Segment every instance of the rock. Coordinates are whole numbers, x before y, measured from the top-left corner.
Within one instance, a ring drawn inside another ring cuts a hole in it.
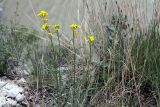
[[[24,107],[22,105],[18,104],[17,103],[16,107]]]
[[[7,96],[9,98],[15,98],[16,96],[17,95],[13,92],[9,92]]]
[[[31,70],[30,69],[26,64],[23,64],[14,59],[9,58],[7,61],[7,70],[4,75],[7,75],[5,76],[12,78],[10,79],[15,79],[17,77],[21,78],[20,77],[28,76]]]
[[[30,69],[25,66],[19,65],[16,61],[10,60],[8,60],[8,64],[9,68],[7,72],[6,71],[6,75],[7,73],[8,75],[1,77],[0,78],[0,107],[27,107],[28,103],[26,99],[26,97],[28,97],[29,96],[28,91],[28,87],[26,79],[25,81],[25,76],[29,74],[27,69]],[[11,75],[12,77],[12,73],[15,77],[15,78],[11,79],[7,76],[9,75]],[[10,72],[11,70],[11,73],[9,74],[8,72]]]
[[[6,86],[4,85],[8,84],[4,81],[1,81],[0,79],[0,87],[2,88]]]
[[[5,104],[6,99],[4,98],[6,97],[0,96],[0,107]]]
[[[17,104],[17,102],[12,99],[8,98],[8,99],[4,97],[2,97],[4,98],[0,97],[0,107],[10,107],[18,105]]]
[[[8,92],[8,97],[13,98],[15,98],[19,93],[23,92],[23,89],[21,87],[15,86],[13,87],[15,88],[7,88],[9,89]],[[9,86],[12,87],[12,85]]]
[[[25,96],[24,95],[19,93],[16,97],[16,101],[19,102],[21,102],[25,100]]]
[[[17,102],[12,99],[9,98],[9,100],[8,98],[6,103],[9,104],[13,105],[11,106],[16,106],[17,104]]]
[[[70,69],[67,67],[60,67],[56,70],[60,70],[61,72],[68,71]]]
[[[5,79],[0,78],[0,107],[11,107],[15,106],[16,107],[18,100],[19,102],[24,100],[25,98],[26,97],[22,94],[19,94],[24,92],[24,89],[16,84],[13,80]]]
[[[1,77],[2,80],[6,80],[9,79],[5,76]]]
[[[29,101],[25,100],[21,102],[21,105],[24,107],[28,107],[28,102]]]
[[[25,86],[27,82],[26,81],[24,78],[22,78],[17,81],[18,85],[23,86]]]
[[[19,66],[14,68],[12,71],[14,71],[17,76],[17,77],[21,77],[21,78],[29,75],[30,71],[30,70],[27,66],[21,65]],[[25,67],[26,67],[26,68],[25,69]]]
[[[13,105],[9,104],[5,104],[1,107],[11,107]]]
[[[19,64],[18,65],[19,62],[15,59],[10,58],[8,59],[7,60],[7,64],[10,69],[14,69],[13,68],[18,66]]]
[[[69,80],[68,76],[70,75],[65,72],[69,70],[69,68],[67,67],[60,67],[56,70],[59,70],[61,74],[61,76],[62,82],[65,86],[68,80]]]

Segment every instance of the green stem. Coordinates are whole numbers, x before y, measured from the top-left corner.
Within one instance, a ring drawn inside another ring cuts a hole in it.
[[[90,42],[89,45],[89,49],[90,47],[89,56],[89,60],[87,62],[87,66],[88,70],[87,68],[86,79],[87,86],[90,79],[89,72],[90,70],[91,58],[92,53],[91,55],[92,52],[91,49],[92,51],[91,44]]]
[[[73,67],[74,65],[73,72],[74,72],[73,79],[73,83],[74,81],[73,86],[74,90],[73,91],[73,107],[75,106],[75,95],[76,85],[75,87],[76,80],[76,76],[75,78],[76,74],[75,75],[76,71],[76,55],[75,42],[75,31],[73,29],[73,42],[74,54],[74,58],[73,56],[74,60],[74,64]]]
[[[49,38],[51,42],[51,46],[52,50],[53,60],[56,61],[56,56],[57,54],[55,50],[54,49],[54,45],[52,40],[53,39],[49,37]],[[57,70],[56,71],[56,80],[57,86],[57,90],[59,90],[59,82]],[[50,29],[48,27],[47,32],[50,33]],[[53,64],[54,67],[57,68],[57,66],[55,67],[56,64]]]
[[[91,62],[92,58],[91,60],[92,54],[92,47],[90,42],[89,46],[90,44],[90,60],[89,64],[91,64]]]
[[[56,32],[57,34],[58,40],[59,50],[59,54],[58,52],[59,56],[58,58],[59,58],[58,62],[59,66],[58,64],[59,68],[58,66],[59,70],[59,73],[58,71],[59,75],[59,87],[61,91],[61,84],[62,86],[61,79],[63,78],[61,78],[60,65],[60,56],[61,58],[60,51],[60,36],[58,31]]]
[[[52,52],[54,56],[53,55],[53,60],[55,60],[55,54],[53,42],[51,38],[50,37],[51,44]],[[59,82],[57,70],[56,72],[56,79],[57,85],[57,89],[59,89],[59,85],[58,80]]]

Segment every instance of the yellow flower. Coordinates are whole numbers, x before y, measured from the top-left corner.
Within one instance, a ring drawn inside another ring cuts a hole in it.
[[[59,24],[55,24],[54,26],[53,24],[53,28],[56,32],[57,31],[60,29],[60,25]]]
[[[53,33],[48,33],[48,38],[50,38],[51,40],[52,34]]]
[[[93,35],[89,35],[88,38],[88,40],[86,40],[90,43],[94,41],[95,40]]]
[[[78,25],[76,24],[71,24],[70,27],[72,29],[77,29],[78,27]]]
[[[46,18],[42,18],[42,21],[45,23],[49,22],[48,21],[48,19]]]
[[[48,23],[45,23],[41,26],[42,30],[46,30],[50,28],[49,27]]]
[[[48,16],[48,12],[44,10],[41,10],[38,14],[38,16],[43,17]]]

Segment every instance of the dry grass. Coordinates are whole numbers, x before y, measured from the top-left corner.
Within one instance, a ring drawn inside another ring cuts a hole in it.
[[[91,102],[96,102],[92,105],[96,105],[97,103],[96,96],[100,101],[100,102],[104,101],[107,105],[110,101],[110,106],[117,107],[126,105],[135,107],[139,105],[139,106],[143,107],[147,101],[151,103],[147,105],[157,106],[152,104],[153,102],[147,100],[156,99],[151,96],[147,97],[147,99],[140,93],[143,91],[149,90],[155,82],[158,86],[158,81],[154,81],[150,80],[151,82],[150,86],[144,86],[148,88],[145,90],[140,90],[143,85],[143,81],[148,80],[148,77],[145,75],[150,76],[146,72],[149,67],[147,68],[145,64],[149,58],[149,54],[143,53],[146,56],[145,59],[141,59],[143,56],[140,51],[135,51],[134,48],[138,50],[142,49],[141,46],[143,47],[143,41],[151,39],[150,41],[156,41],[153,39],[159,38],[159,18],[160,16],[158,11],[159,9],[159,1],[142,0],[138,1],[134,0],[130,1],[130,0],[123,1],[123,0],[116,1],[110,0],[105,0],[101,1],[99,0],[94,2],[90,1],[84,1],[83,15],[84,14],[82,25],[84,25],[83,31],[89,32],[93,33],[96,37],[96,42],[94,47],[94,51],[96,55],[96,62],[103,64],[104,68],[102,68],[103,73],[98,70],[96,76],[102,74],[107,76],[104,80],[104,84],[108,84],[101,89],[101,92],[99,92],[99,97],[97,94]],[[142,51],[152,50],[149,49],[151,44],[148,43],[146,47],[147,49]],[[140,62],[144,63],[144,65],[137,65],[138,60],[142,60]],[[151,62],[147,64],[152,64],[154,59],[151,59]],[[158,72],[160,68],[158,66],[156,72]],[[160,93],[157,89],[155,93]],[[158,36],[152,36],[156,34]],[[154,65],[153,68],[157,68]],[[154,56],[152,57],[156,57],[155,53]],[[153,72],[152,70],[148,72]],[[138,43],[138,45],[134,46]],[[157,74],[154,76],[158,76]]]
[[[160,51],[159,18],[160,16],[159,11],[159,0],[155,0],[154,3],[150,0],[142,0],[137,2],[137,0],[121,0],[117,1],[113,0],[101,0],[93,1],[89,0],[87,1],[83,0],[77,12],[78,16],[76,14],[79,25],[79,29],[77,30],[80,35],[75,36],[75,45],[72,41],[72,35],[65,36],[67,34],[60,30],[60,38],[61,46],[57,46],[57,37],[53,36],[54,46],[57,53],[53,55],[50,41],[45,37],[45,33],[43,33],[43,38],[45,38],[47,46],[43,44],[44,39],[36,44],[29,51],[27,59],[30,60],[32,67],[32,73],[30,77],[30,82],[32,87],[36,87],[36,89],[33,88],[33,93],[37,95],[34,102],[42,103],[42,106],[53,107],[53,105],[57,107],[125,107],[123,106],[132,107],[158,107],[159,103],[160,91],[159,92],[160,84],[159,74],[160,68],[159,64],[160,62],[160,57],[159,53]],[[86,42],[88,34],[93,34],[95,38],[94,44],[90,46],[89,42]],[[58,77],[59,83],[57,83],[57,72],[62,75]],[[61,81],[62,83],[58,89],[57,86]],[[43,95],[43,99],[38,97]],[[70,29],[68,32],[72,32]]]

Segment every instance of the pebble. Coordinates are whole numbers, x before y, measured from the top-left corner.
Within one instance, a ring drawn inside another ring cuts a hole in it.
[[[22,78],[18,80],[11,80],[4,78],[0,78],[0,107],[13,107],[13,106],[17,107],[17,104],[20,102],[24,101],[26,97],[23,93],[25,93],[25,91],[23,87],[21,85],[20,87],[18,83],[22,84],[26,84],[26,80],[23,78]]]
[[[25,96],[24,95],[19,93],[16,97],[17,98],[15,98],[17,102],[23,102],[21,101],[25,100]]]
[[[25,86],[27,82],[26,81],[24,78],[22,78],[17,81],[18,85],[23,86]]]

